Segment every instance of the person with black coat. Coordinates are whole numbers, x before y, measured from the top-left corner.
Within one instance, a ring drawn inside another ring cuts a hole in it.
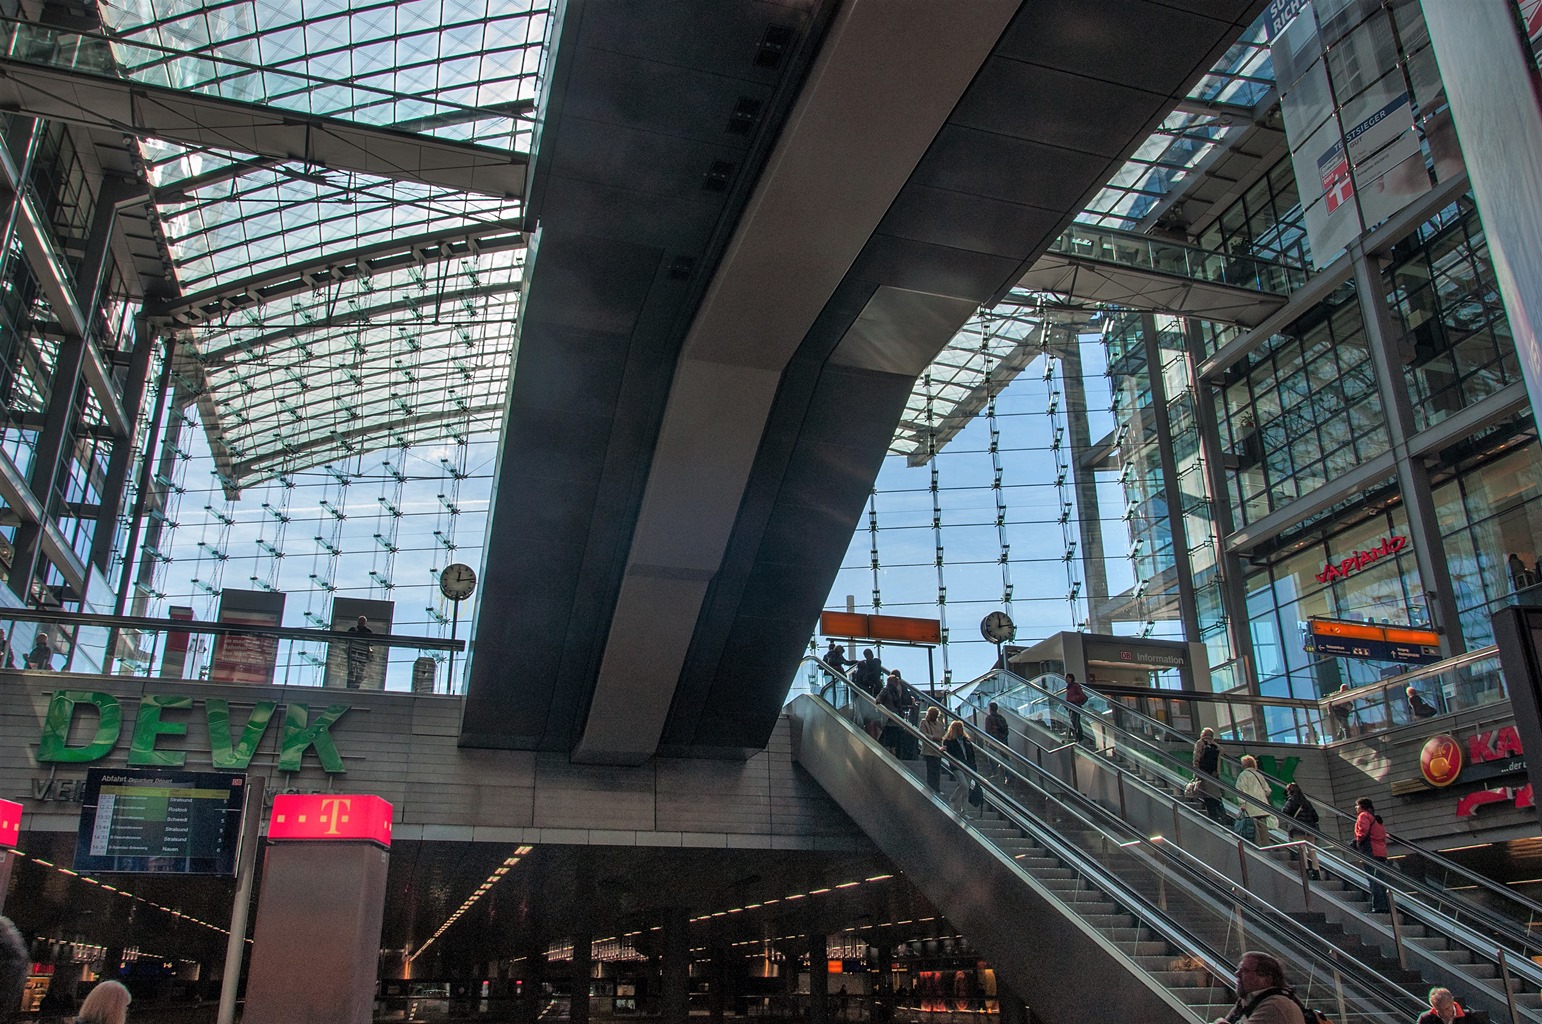
[[[1286,801],[1281,810],[1281,816],[1294,822],[1288,828],[1289,837],[1292,841],[1307,840],[1309,844],[1302,847],[1310,877],[1315,880],[1319,878],[1319,868],[1315,846],[1311,845],[1311,838],[1304,829],[1296,827],[1297,824],[1315,830],[1319,828],[1320,814],[1312,803],[1306,798],[1299,783],[1291,782],[1285,785]]]
[[[1217,780],[1219,770],[1221,751],[1215,737],[1215,730],[1207,727],[1202,730],[1193,750],[1192,766],[1199,781],[1198,795],[1208,816],[1219,823],[1228,824],[1225,816]]]
[[[973,779],[961,769],[967,767],[971,772],[977,768],[975,749],[962,722],[956,720],[949,724],[943,740],[943,750],[949,759],[955,785],[949,799],[950,806],[963,817],[968,818],[968,809],[971,803],[970,795],[975,786]]]
[[[892,670],[889,675],[886,683],[878,695],[878,704],[901,721],[909,721],[909,713],[915,705],[898,670]],[[908,734],[902,725],[890,718],[885,718],[880,741],[898,757],[905,758]]]

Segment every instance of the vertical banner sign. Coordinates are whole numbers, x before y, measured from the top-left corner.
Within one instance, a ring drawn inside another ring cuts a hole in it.
[[[165,678],[183,678],[186,670],[186,660],[190,642],[191,634],[185,631],[167,630],[160,674]],[[169,618],[176,621],[193,621],[195,617],[193,608],[185,606],[171,606],[168,613]]]
[[[216,637],[210,680],[231,683],[262,684],[271,683],[276,669],[278,638],[273,636],[221,636]],[[277,628],[282,624],[285,595],[281,593],[224,588],[221,594],[218,622]]]
[[[19,803],[7,800],[0,800],[0,849],[16,847],[19,842],[23,806]]]

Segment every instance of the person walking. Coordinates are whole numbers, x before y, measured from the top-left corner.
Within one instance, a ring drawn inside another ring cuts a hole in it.
[[[944,735],[943,748],[949,759],[954,781],[954,788],[949,799],[950,806],[961,816],[967,819],[971,793],[976,788],[973,779],[962,769],[967,767],[971,771],[976,770],[976,757],[974,747],[962,722],[956,720],[949,724]]]
[[[993,739],[1004,747],[1010,749],[1010,736],[1008,723],[996,702],[990,702],[984,724],[985,731]],[[991,759],[987,769],[994,776],[996,775],[996,767],[1003,763],[999,756]]]
[[[1291,782],[1285,786],[1286,801],[1281,810],[1282,817],[1292,819],[1293,824],[1287,828],[1291,841],[1306,841],[1300,852],[1305,857],[1309,878],[1319,880],[1319,866],[1314,841],[1304,828],[1297,828],[1296,824],[1315,830],[1320,826],[1320,814],[1312,803],[1306,798],[1299,783]]]
[[[919,728],[925,740],[922,752],[923,760],[925,764],[927,784],[934,793],[941,794],[941,763],[942,747],[947,727],[937,706],[929,706]]]
[[[359,615],[355,625],[346,631],[350,638],[346,647],[347,689],[361,689],[366,679],[369,665],[372,659],[372,646],[362,638],[373,634],[373,630],[369,628],[367,616]]]
[[[1354,829],[1354,842],[1355,848],[1379,864],[1367,869],[1368,885],[1372,913],[1388,913],[1389,907],[1386,887],[1382,882],[1380,864],[1387,863],[1387,832],[1380,816],[1375,813],[1373,801],[1368,798],[1359,798],[1356,803],[1357,814]]]
[[[1251,828],[1244,831],[1244,836],[1261,845],[1267,842],[1270,828],[1274,825],[1273,815],[1266,810],[1270,803],[1272,786],[1257,766],[1257,759],[1251,755],[1244,755],[1241,759],[1242,769],[1236,778],[1235,788],[1247,798],[1239,807],[1239,822],[1246,820],[1251,821]],[[1245,831],[1252,831],[1250,836]]]
[[[1307,1024],[1306,1009],[1285,980],[1283,962],[1278,958],[1262,951],[1247,951],[1240,958],[1236,972],[1236,1004],[1227,1015],[1217,1020],[1214,1024]]]
[[[1065,680],[1064,699],[1072,706],[1068,713],[1069,717],[1069,734],[1072,742],[1081,743],[1084,739],[1081,714],[1080,709],[1088,702],[1088,696],[1085,690],[1077,680],[1074,673],[1068,672],[1064,676]]]
[[[20,1006],[31,969],[31,961],[26,944],[18,930],[8,918],[0,917],[0,1022],[9,1021]]]
[[[1227,824],[1224,813],[1217,779],[1221,753],[1213,728],[1206,727],[1201,732],[1193,750],[1192,765],[1199,782],[1198,793],[1206,814],[1218,823]]]

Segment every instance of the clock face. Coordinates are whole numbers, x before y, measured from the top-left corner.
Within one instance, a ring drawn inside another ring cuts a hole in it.
[[[981,621],[981,633],[986,640],[998,643],[1012,640],[1015,636],[1015,626],[1011,619],[1006,613],[997,611],[989,614]]]
[[[442,594],[448,599],[457,602],[469,597],[474,590],[477,581],[476,576],[471,567],[462,563],[455,563],[446,567],[441,573],[439,583]]]

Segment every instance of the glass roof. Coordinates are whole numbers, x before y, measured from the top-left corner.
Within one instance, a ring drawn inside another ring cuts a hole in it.
[[[1274,72],[1261,18],[1233,46],[1189,94],[1189,103],[1169,114],[1157,131],[1147,139],[1078,216],[1077,220],[1101,226],[1132,229],[1170,192],[1198,172],[1205,160],[1251,126],[1251,116],[1226,116],[1229,110],[1241,115],[1255,108],[1274,89]]]
[[[508,246],[478,252],[475,238],[518,232],[520,201],[150,139],[140,143],[180,295],[207,299],[180,341],[178,365],[184,387],[193,390],[228,490],[384,443],[406,445],[493,428],[500,422],[512,359],[523,252]],[[118,0],[100,6],[117,74],[151,84],[355,122],[402,133],[528,154],[549,15],[543,0],[207,0]],[[381,274],[359,269],[360,255],[394,249],[407,255]],[[300,283],[263,302],[266,284],[283,280]],[[453,251],[436,243],[471,240]]]
[[[1075,219],[1083,223],[1133,230],[1165,196],[1199,173],[1208,157],[1246,131],[1253,118],[1241,116],[1269,97],[1274,89],[1274,72],[1261,16],[1188,94],[1188,102],[1168,116]],[[984,406],[989,394],[998,392],[1035,356],[1046,313],[1033,307],[1044,298],[1013,292],[1011,300],[971,318],[916,383],[889,451],[906,457],[912,466],[924,464],[928,457],[928,422],[934,429],[931,442],[938,451]],[[993,367],[987,382],[983,366]]]

